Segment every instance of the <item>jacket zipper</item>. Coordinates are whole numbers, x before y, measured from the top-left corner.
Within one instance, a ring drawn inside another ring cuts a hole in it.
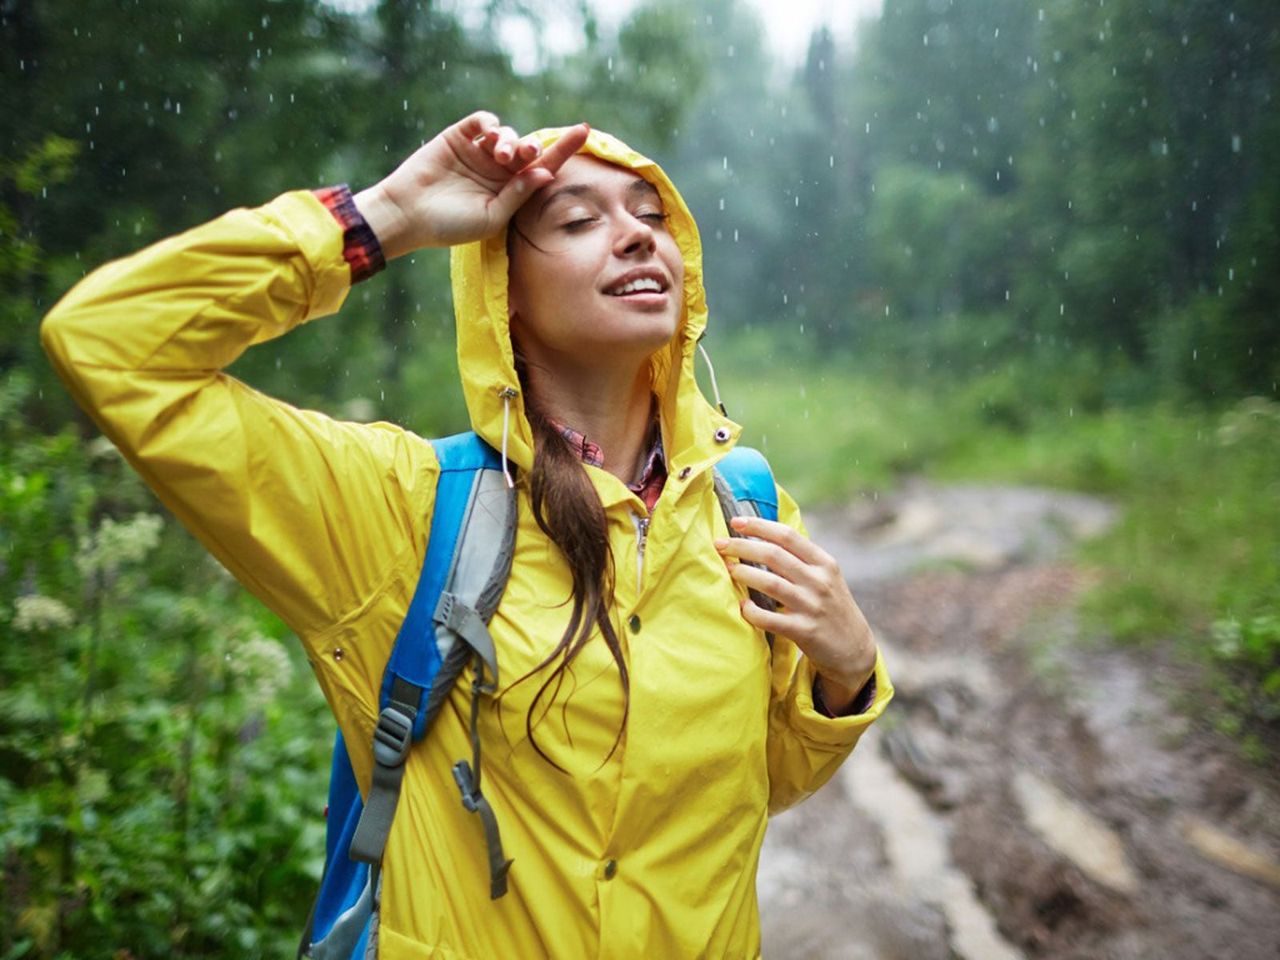
[[[636,598],[638,599],[641,592],[645,551],[650,520],[649,516],[642,516],[638,514],[633,514],[637,532]]]

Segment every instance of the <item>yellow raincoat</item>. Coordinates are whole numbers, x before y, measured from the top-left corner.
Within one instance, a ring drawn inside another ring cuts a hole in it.
[[[626,737],[606,761],[623,715],[619,675],[603,642],[588,643],[535,735],[568,776],[539,758],[525,737],[525,716],[539,682],[516,683],[558,642],[567,621],[570,581],[564,560],[535,524],[524,488],[512,575],[492,624],[506,696],[481,712],[485,792],[498,816],[511,869],[509,895],[491,902],[480,820],[463,809],[449,767],[468,755],[469,685],[459,684],[427,740],[409,754],[400,806],[386,847],[378,956],[385,959],[758,957],[760,939],[754,878],[768,814],[798,802],[826,782],[893,694],[882,663],[876,662],[877,700],[864,715],[830,720],[812,708],[812,668],[783,637],[773,648],[739,616],[740,593],[712,544],[725,530],[712,485],[712,469],[741,431],[703,399],[694,380],[694,352],[706,321],[699,238],[688,208],[658,166],[597,131],[584,149],[636,172],[658,186],[685,261],[684,317],[676,338],[651,365],[670,476],[652,514],[646,551],[640,556],[635,518],[648,514],[643,503],[610,473],[585,466],[604,504],[617,572],[615,618],[632,678]],[[41,333],[46,350],[73,394],[168,506],[241,582],[284,620],[302,641],[351,751],[358,780],[368,786],[380,678],[424,560],[438,466],[429,442],[391,423],[346,423],[269,398],[221,371],[247,348],[338,310],[351,285],[340,226],[312,193],[299,190],[254,210],[241,209],[99,269],[76,286],[45,319]],[[473,429],[495,446],[502,442],[503,388],[519,389],[506,322],[507,263],[502,235],[452,251],[460,370]],[[532,436],[519,399],[513,403],[508,450],[522,471],[532,462]],[[783,492],[780,519],[800,528],[798,508]]]

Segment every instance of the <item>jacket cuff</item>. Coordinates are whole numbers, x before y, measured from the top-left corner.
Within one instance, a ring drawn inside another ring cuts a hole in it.
[[[834,712],[826,703],[822,693],[822,688],[816,676],[811,690],[812,700],[815,710],[820,714],[829,718],[853,716],[866,712],[875,701],[876,689],[875,675],[874,671],[846,709],[838,713]]]
[[[286,192],[256,211],[293,238],[310,269],[311,286],[305,320],[330,315],[340,308],[350,289],[350,271],[342,256],[342,233],[334,228],[334,219],[310,190]]]
[[[343,229],[343,257],[349,266],[352,285],[368,279],[386,267],[385,259],[379,240],[357,207],[347,184],[342,184],[312,191],[327,208]]]
[[[864,689],[871,688],[874,692],[870,701],[861,712],[835,717],[828,716],[815,705],[813,694],[817,673],[809,659],[801,657],[793,678],[791,696],[787,698],[788,725],[804,738],[814,743],[834,747],[843,747],[856,740],[863,730],[879,717],[892,697],[894,691],[879,650],[877,649],[874,674]]]

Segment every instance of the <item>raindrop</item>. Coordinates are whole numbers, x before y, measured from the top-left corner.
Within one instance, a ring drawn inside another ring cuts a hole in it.
[[[834,155],[830,155],[829,158],[829,167],[832,168],[834,167]]]
[[[1231,139],[1231,149],[1233,153],[1240,153],[1242,150],[1242,139],[1240,134],[1232,134]]]
[[[404,111],[408,111],[408,103],[407,99],[403,99],[402,102],[402,107]]]
[[[923,46],[928,46],[928,35],[924,34],[922,38]]]
[[[1234,267],[1228,269],[1228,281],[1234,281]]]
[[[734,228],[733,235],[733,240],[736,244],[739,240],[739,230]]]
[[[789,301],[788,294],[783,293],[782,297],[782,301],[783,305],[787,305]]]
[[[727,156],[722,156],[722,170],[727,171]]]
[[[1060,316],[1063,316],[1065,313],[1065,304],[1060,302],[1059,309]]]
[[[725,209],[725,201],[723,197],[720,197],[718,201],[718,207],[721,212]]]
[[[1042,7],[1038,11],[1038,20],[1042,23],[1045,19],[1045,11]]]
[[[795,201],[795,205],[798,209],[799,203],[799,199],[798,194],[797,194],[794,199]]]
[[[868,134],[870,133],[870,123],[866,121],[865,128],[865,133]]]

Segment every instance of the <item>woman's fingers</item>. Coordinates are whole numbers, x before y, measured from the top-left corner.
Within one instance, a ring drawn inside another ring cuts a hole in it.
[[[730,566],[730,574],[733,579],[744,586],[758,591],[789,609],[802,611],[807,605],[807,594],[790,581],[769,570],[746,563],[735,563]]]
[[[587,141],[590,131],[588,124],[580,123],[567,129],[556,141],[544,148],[539,165],[553,173],[557,172],[567,159],[577,153]]]
[[[496,130],[499,126],[500,122],[497,116],[488,111],[480,110],[459,121],[455,126],[458,136],[470,141],[474,141],[492,130]]]
[[[765,610],[749,598],[742,600],[741,609],[743,618],[750,624],[758,629],[774,634],[791,638],[797,632],[794,628],[795,615]]]
[[[515,158],[519,139],[515,130],[508,126],[500,126],[493,144],[492,154],[495,161],[504,166],[510,165]]]
[[[506,224],[519,208],[534,192],[554,180],[554,175],[544,168],[535,165],[527,167],[512,177],[489,203],[489,214],[494,230],[500,229]]]
[[[731,558],[746,562],[764,565],[782,577],[793,582],[799,581],[806,576],[807,569],[805,563],[793,553],[776,544],[765,541],[740,537],[716,540],[716,546],[721,556],[727,559]]]
[[[831,564],[833,560],[827,553],[798,531],[783,523],[758,517],[735,517],[731,521],[734,530],[746,537],[753,537],[775,544],[793,554],[806,563],[821,565]]]

